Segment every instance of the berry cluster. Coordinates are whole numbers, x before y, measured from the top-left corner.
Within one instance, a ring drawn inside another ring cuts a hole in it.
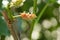
[[[36,18],[37,16],[35,14],[31,14],[23,12],[23,13],[20,14],[20,17],[25,20],[32,20]]]

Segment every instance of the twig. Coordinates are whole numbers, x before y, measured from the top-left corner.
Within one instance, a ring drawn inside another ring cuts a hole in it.
[[[42,16],[49,4],[50,3],[47,3],[42,10],[35,21],[34,20],[32,26],[31,24],[30,35],[30,40],[31,40],[31,36],[33,35],[31,35],[34,27],[38,22],[39,20]]]
[[[37,7],[37,0],[32,0],[34,1],[33,6],[33,13],[35,13],[36,15]]]
[[[7,24],[10,31],[13,36],[14,40],[19,40],[18,36],[16,32],[13,27],[12,22],[13,24],[13,21],[9,19],[7,14],[6,11],[3,11],[2,14],[3,15],[5,19]]]

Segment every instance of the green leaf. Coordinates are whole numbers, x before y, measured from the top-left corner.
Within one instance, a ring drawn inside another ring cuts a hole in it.
[[[2,16],[2,13],[0,13],[0,16]]]
[[[2,19],[2,17],[0,17],[0,35],[5,35],[5,36],[10,34],[6,24],[5,20]]]
[[[0,10],[2,6],[2,0],[0,0]]]
[[[0,10],[1,13],[2,6],[2,0],[0,0]],[[2,14],[0,13],[0,16],[2,16]]]

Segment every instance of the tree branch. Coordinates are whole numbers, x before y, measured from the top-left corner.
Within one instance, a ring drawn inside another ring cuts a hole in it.
[[[2,14],[4,17],[6,21],[6,22],[11,34],[13,35],[14,40],[19,40],[18,34],[16,32],[13,27],[13,21],[9,19],[7,14],[6,11],[3,11]]]

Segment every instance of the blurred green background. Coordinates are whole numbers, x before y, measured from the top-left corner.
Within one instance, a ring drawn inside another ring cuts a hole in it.
[[[26,11],[26,12],[33,13],[34,11],[34,6],[36,6],[35,9],[36,7],[36,11],[35,11],[37,16],[37,18],[42,10],[43,9],[44,11],[43,7],[44,9],[45,5],[49,3],[48,7],[46,8],[41,17],[39,21],[34,27],[32,31],[31,38],[33,40],[60,40],[60,1],[58,0],[36,0],[38,1],[34,0],[25,0],[25,2],[23,2],[23,5],[15,8],[14,10],[14,7],[12,8],[11,9],[15,16],[16,15],[20,13]],[[5,4],[9,2],[12,0],[0,0],[0,40],[13,40],[13,39],[12,35],[11,35],[9,30],[8,30],[6,22],[4,18],[5,17],[3,17],[1,12],[6,9],[3,8],[7,5]],[[25,21],[20,18],[15,18],[17,19],[17,23],[16,23],[18,27],[17,28],[16,30],[19,32],[21,32],[21,39],[24,40],[29,40],[29,36],[28,38],[30,26],[29,27],[28,23],[25,22],[27,21]],[[38,3],[36,4],[34,4],[34,1]]]

